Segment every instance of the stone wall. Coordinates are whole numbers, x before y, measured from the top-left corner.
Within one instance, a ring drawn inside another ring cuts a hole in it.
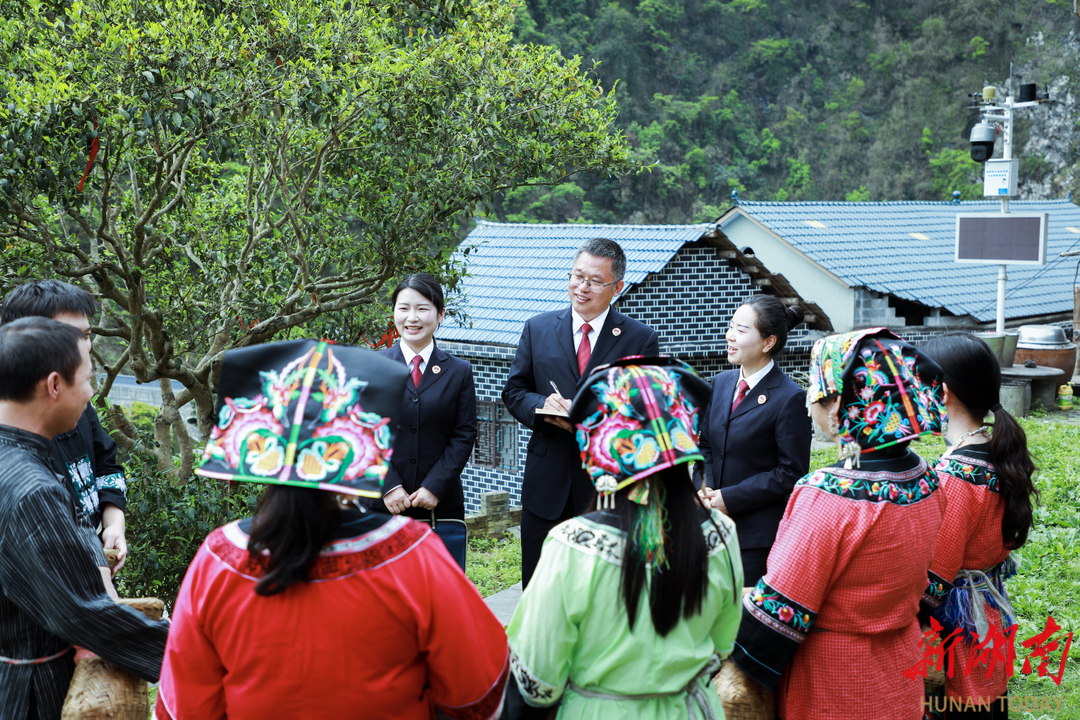
[[[470,537],[487,536],[501,537],[510,528],[521,525],[521,507],[510,508],[510,494],[505,491],[483,493],[480,499],[480,513],[466,516],[465,521],[468,527]]]

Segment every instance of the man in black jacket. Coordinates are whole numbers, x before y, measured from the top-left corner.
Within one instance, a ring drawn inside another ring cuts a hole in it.
[[[127,547],[125,534],[126,480],[123,467],[116,461],[117,445],[101,426],[93,405],[88,403],[75,428],[53,438],[51,458],[54,469],[68,480],[81,508],[85,512],[92,527],[98,530],[105,548],[118,550],[119,554],[114,574],[122,568],[127,556]],[[11,292],[4,300],[0,321],[5,324],[23,317],[46,317],[71,325],[90,338],[90,320],[97,312],[98,304],[89,292],[75,286],[55,280],[30,281]]]
[[[153,682],[158,679],[167,637],[167,623],[151,621],[133,609],[116,604],[102,548],[84,514],[76,508],[70,492],[49,465],[51,439],[74,428],[92,395],[89,342],[72,326],[37,316],[0,325],[0,714],[6,719],[57,720],[74,671],[72,644],[84,647],[131,673]]]
[[[538,409],[555,412],[568,410],[573,397],[594,368],[629,355],[656,356],[659,352],[657,332],[609,306],[622,290],[626,259],[622,248],[612,240],[597,238],[582,243],[568,276],[569,307],[535,316],[526,322],[502,397],[508,411],[532,432],[522,484],[522,583],[527,586],[538,561],[545,536],[556,524],[585,512],[595,490],[582,466],[573,428],[565,418],[534,415]]]

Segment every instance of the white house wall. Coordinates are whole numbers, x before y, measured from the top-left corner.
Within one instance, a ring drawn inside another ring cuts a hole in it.
[[[737,214],[721,226],[722,231],[739,249],[751,247],[755,255],[771,273],[783,275],[801,297],[818,305],[827,314],[835,332],[847,332],[856,328],[856,292],[833,275],[811,261],[805,256],[758,223],[742,214]]]

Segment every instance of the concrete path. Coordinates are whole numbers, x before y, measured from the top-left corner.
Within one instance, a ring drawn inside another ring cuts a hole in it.
[[[502,625],[508,625],[520,600],[522,593],[522,586],[520,582],[511,587],[486,598],[485,602]]]

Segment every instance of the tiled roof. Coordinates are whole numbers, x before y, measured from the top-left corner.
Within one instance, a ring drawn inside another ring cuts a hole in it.
[[[981,322],[992,321],[996,314],[997,266],[954,262],[955,217],[958,212],[999,212],[1000,200],[954,203],[942,202],[895,202],[873,203],[829,202],[744,202],[721,217],[721,227],[741,210],[849,285],[860,286],[932,307],[944,308],[956,315],[971,315]],[[1067,312],[1073,309],[1072,285],[1078,258],[1059,258],[1060,252],[1080,248],[1080,208],[1069,201],[1011,201],[1012,212],[1049,212],[1047,265],[1009,265],[1005,317],[1014,318]]]
[[[574,252],[585,239],[606,237],[619,243],[627,254],[627,267],[624,279],[628,287],[643,281],[648,274],[660,272],[684,244],[698,240],[716,226],[709,224],[653,226],[564,224],[509,224],[478,221],[477,227],[458,248],[454,259],[466,260],[469,276],[458,286],[466,298],[462,308],[468,317],[464,328],[452,321],[445,322],[437,335],[438,340],[515,345],[526,320],[536,314],[561,308],[568,304],[566,272],[571,268]]]

